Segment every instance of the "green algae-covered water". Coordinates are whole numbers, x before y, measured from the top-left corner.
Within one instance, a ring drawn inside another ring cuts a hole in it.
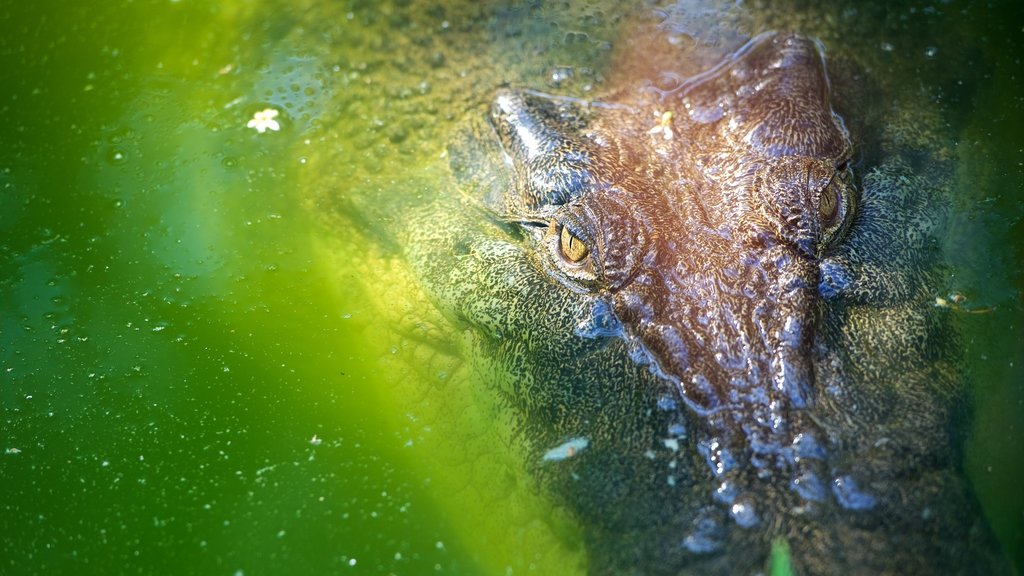
[[[231,1],[140,1],[0,3],[0,410],[0,574],[423,574],[573,573],[587,569],[576,525],[521,478],[514,452],[498,429],[508,425],[462,357],[466,334],[435,311],[418,286],[393,233],[407,212],[451,190],[445,148],[463,116],[477,111],[499,85],[515,84],[580,95],[599,92],[619,34],[628,33],[629,14],[607,2],[573,5],[394,2]],[[835,17],[875,23],[868,48],[891,54],[893,69],[934,90],[956,131],[961,199],[944,247],[958,270],[947,289],[969,298],[958,315],[976,403],[965,464],[999,538],[1021,566],[1024,555],[1024,298],[1024,101],[1022,97],[1024,20],[1016,4],[884,3],[835,7]],[[269,122],[248,124],[262,110],[276,110],[277,131]]]

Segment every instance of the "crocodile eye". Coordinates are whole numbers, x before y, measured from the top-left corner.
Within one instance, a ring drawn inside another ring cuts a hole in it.
[[[573,234],[564,224],[561,228],[559,242],[559,249],[561,256],[569,262],[574,263],[578,263],[584,259],[590,251],[585,243],[578,237]]]
[[[821,194],[819,205],[819,216],[822,223],[825,227],[829,227],[836,217],[841,199],[841,192],[838,188],[833,180],[824,189]]]
[[[558,217],[547,218],[546,230],[542,233],[535,232],[539,245],[540,264],[546,268],[547,273],[577,293],[585,293],[598,288],[598,277],[601,264],[599,260],[599,240],[592,240],[588,233],[588,222],[579,215],[568,211]]]
[[[829,246],[841,239],[852,222],[857,205],[857,193],[852,173],[845,161],[837,167],[834,176],[822,190],[819,199],[819,217],[821,225],[823,245]]]

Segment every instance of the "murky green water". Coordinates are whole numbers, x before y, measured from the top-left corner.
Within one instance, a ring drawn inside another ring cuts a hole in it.
[[[598,91],[623,18],[620,11],[594,4],[585,7],[506,7],[408,2],[0,2],[0,574],[569,573],[585,566],[575,526],[518,479],[514,450],[500,443],[507,420],[480,396],[486,392],[467,370],[459,351],[465,334],[436,313],[420,292],[389,231],[401,225],[403,213],[438,194],[451,193],[444,152],[454,125],[504,82],[551,89],[551,71],[563,65],[575,71],[558,89],[577,94]],[[1024,18],[1015,6],[910,3],[874,9],[881,29],[892,33],[907,81],[939,83],[958,135],[962,207],[947,247],[960,268],[949,284],[992,313],[962,316],[966,355],[978,390],[966,464],[998,534],[1020,563],[1024,546],[1024,100],[1019,45],[1024,40]],[[280,110],[280,130],[260,134],[245,125],[266,107]],[[902,43],[926,49],[899,54]]]

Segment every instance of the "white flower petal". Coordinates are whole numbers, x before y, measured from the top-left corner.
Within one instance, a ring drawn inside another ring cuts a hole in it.
[[[251,120],[247,123],[246,127],[255,129],[259,133],[263,133],[268,129],[275,131],[280,130],[280,124],[274,118],[279,115],[279,110],[268,108],[256,112]]]

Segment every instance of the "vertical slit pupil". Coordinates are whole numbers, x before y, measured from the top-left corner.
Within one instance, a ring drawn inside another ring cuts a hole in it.
[[[576,263],[582,260],[587,255],[588,250],[585,244],[566,227],[562,225],[560,236],[560,249],[564,257],[571,262]]]

